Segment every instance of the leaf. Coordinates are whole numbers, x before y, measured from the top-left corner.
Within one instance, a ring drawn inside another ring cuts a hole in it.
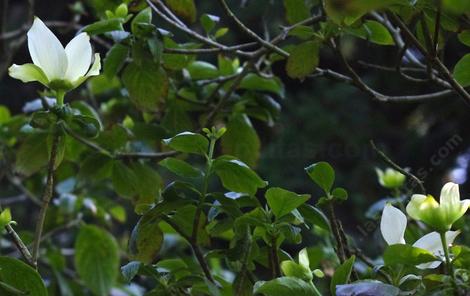
[[[289,24],[294,24],[299,22],[309,17],[310,17],[310,9],[308,9],[307,5],[306,7],[305,0],[284,0],[284,6],[286,13],[286,18]]]
[[[144,110],[153,111],[157,110],[161,102],[167,97],[168,93],[169,82],[165,70],[155,63],[151,61],[148,61],[141,64],[134,62],[130,63],[125,69],[122,78],[124,85],[129,92],[129,95],[134,104],[139,108]]]
[[[186,68],[190,74],[190,75],[193,80],[197,80],[210,79],[215,78],[219,76],[219,72],[217,68],[213,65],[207,62],[201,61],[193,61]]]
[[[217,16],[208,14],[203,14],[200,18],[201,25],[202,25],[206,33],[207,34],[208,34],[214,29],[216,25],[220,20],[221,19]]]
[[[308,222],[325,230],[330,231],[331,229],[329,221],[325,214],[322,211],[315,207],[311,205],[307,204],[302,204],[298,209],[304,219]]]
[[[114,190],[122,197],[131,197],[135,195],[137,191],[138,178],[131,168],[130,168],[121,161],[115,161],[113,165],[112,174],[112,182]]]
[[[393,38],[390,33],[385,26],[380,23],[376,21],[371,20],[367,20],[360,28],[347,28],[345,31],[355,36],[369,41],[381,45],[393,45],[394,43]]]
[[[129,51],[128,47],[119,43],[117,43],[108,51],[104,60],[104,74],[109,78],[113,78],[122,67],[128,55]]]
[[[193,153],[202,155],[206,154],[208,150],[209,142],[207,138],[199,134],[194,133],[190,132],[183,132],[178,134],[171,138],[165,139],[162,142],[175,150],[182,152],[189,153]]]
[[[16,171],[21,174],[29,176],[36,172],[43,167],[47,165],[49,156],[47,146],[47,134],[34,134],[28,136],[25,140],[20,146],[16,156]]]
[[[99,181],[104,179],[110,176],[113,169],[113,160],[109,157],[99,153],[94,154],[90,154],[82,161],[78,176],[79,179],[83,179],[95,181]]]
[[[187,21],[187,22],[192,23],[196,21],[197,12],[194,0],[165,0],[166,3],[171,10],[177,15],[181,17]]]
[[[172,222],[176,224],[182,231],[186,236],[191,237],[193,230],[194,225],[193,224],[194,218],[197,210],[196,206],[190,204],[185,206],[177,208],[175,213],[171,218]],[[206,231],[206,226],[207,220],[206,216],[202,211],[200,219],[199,227],[197,231],[198,243],[204,246],[208,246],[210,242],[209,237]]]
[[[8,225],[12,222],[12,218],[10,209],[8,208],[7,208],[0,212],[0,230],[4,228],[4,227]]]
[[[461,58],[457,63],[454,68],[453,75],[456,80],[464,87],[470,86],[470,54],[467,54]]]
[[[139,221],[134,228],[131,234],[129,241],[129,252],[131,259],[142,262],[148,264],[152,263],[155,259],[159,252],[163,243],[163,233],[158,224],[160,220],[151,215],[144,215]]]
[[[470,30],[465,30],[458,34],[458,38],[461,43],[466,45],[469,46],[470,46]]]
[[[362,281],[360,282],[356,282],[351,284],[341,285],[336,285],[336,296],[364,295],[385,296],[396,296],[400,294],[400,289],[394,286],[387,284],[385,284],[379,281]]]
[[[9,110],[6,106],[2,105],[0,105],[0,124],[3,124],[9,121],[11,117],[11,115]]]
[[[284,296],[288,295],[303,296],[319,296],[321,295],[312,283],[308,283],[300,279],[293,277],[282,277],[269,281],[265,282],[261,281],[256,282],[252,292],[255,294],[259,293],[268,296]]]
[[[292,50],[289,57],[288,57],[286,66],[287,74],[292,78],[304,79],[308,75],[312,73],[318,65],[319,61],[319,43],[315,41],[308,41],[295,46]]]
[[[189,178],[195,178],[200,177],[202,176],[202,172],[198,169],[195,168],[186,162],[182,160],[175,158],[169,157],[159,162],[160,165],[166,168],[172,172],[182,177]]]
[[[388,246],[384,253],[383,257],[385,265],[395,265],[400,264],[413,266],[438,260],[432,253],[426,250],[414,247],[410,245],[402,244],[396,244]]]
[[[35,296],[47,296],[48,294],[47,290],[38,272],[23,262],[11,257],[0,257],[0,281],[16,290],[24,293],[24,295]],[[0,286],[0,294],[6,296],[18,295],[18,294],[7,291],[4,287]]]
[[[97,296],[108,295],[111,289],[114,285],[119,271],[119,261],[118,246],[113,236],[106,231],[96,226],[90,225],[86,225],[81,227],[75,243],[75,266],[78,274],[88,288]]]
[[[142,265],[142,263],[137,261],[132,261],[127,264],[121,267],[121,272],[125,280],[129,283],[131,282],[133,278],[137,275]]]
[[[267,182],[263,180],[252,170],[244,163],[238,160],[225,157],[220,157],[215,160],[213,167],[215,172],[221,180],[224,187],[229,190],[242,193],[246,193],[250,195],[254,195],[258,188],[264,188],[267,184]]]
[[[122,19],[116,18],[111,18],[113,19],[109,19],[98,21],[89,25],[85,26],[82,31],[87,33],[91,35],[96,35],[101,34],[112,31],[123,31],[122,23]]]
[[[134,18],[131,23],[131,30],[133,34],[137,34],[138,36],[139,31],[138,26],[141,24],[151,24],[152,20],[152,12],[151,7],[147,7],[139,12]]]
[[[319,162],[306,167],[305,169],[308,174],[312,180],[326,192],[330,191],[333,185],[335,177],[334,169],[326,162]]]
[[[337,285],[346,284],[349,280],[353,267],[355,260],[355,256],[353,255],[341,265],[337,268],[331,280],[330,287],[330,291],[332,295],[336,295],[336,287]]]
[[[250,73],[243,78],[241,82],[239,87],[242,89],[271,92],[278,95],[282,98],[284,95],[284,91],[282,83],[276,78],[265,78],[253,73]]]
[[[135,203],[135,213],[141,214],[148,209],[153,206],[158,199],[162,188],[163,184],[162,180],[159,174],[151,166],[139,162],[135,162],[130,165],[130,167],[136,178],[135,188],[138,195],[138,199]]]
[[[281,269],[285,276],[298,278],[308,282],[312,280],[313,278],[312,271],[311,273],[310,269],[297,263],[293,261],[288,260],[286,261],[281,262]]]
[[[260,147],[261,145],[260,140],[256,131],[253,127],[250,120],[246,114],[237,114],[231,118],[226,127],[227,131],[222,138],[221,143],[223,153],[235,156],[236,157],[247,164],[252,167],[256,166],[258,160],[260,155]]]
[[[268,189],[265,195],[268,204],[271,209],[276,217],[278,219],[285,215],[290,213],[290,212],[306,202],[311,196],[306,194],[300,195],[295,193],[281,188],[275,187],[277,188],[272,188]]]

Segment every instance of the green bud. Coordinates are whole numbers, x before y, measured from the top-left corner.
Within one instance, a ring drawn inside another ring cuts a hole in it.
[[[378,178],[379,183],[384,187],[390,189],[400,188],[403,184],[406,178],[403,174],[391,168],[387,168],[384,172],[380,169],[376,168],[376,171]]]

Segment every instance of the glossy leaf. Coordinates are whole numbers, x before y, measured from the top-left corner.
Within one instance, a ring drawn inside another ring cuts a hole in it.
[[[330,164],[326,162],[319,162],[306,167],[305,169],[308,174],[312,180],[326,192],[330,191],[333,185],[335,177],[334,171]]]
[[[208,139],[202,135],[190,132],[183,132],[178,134],[171,138],[165,139],[163,140],[164,144],[168,145],[168,146],[177,151],[188,153],[192,153],[197,154],[204,155],[208,152],[209,143]]]
[[[337,268],[331,280],[330,285],[330,291],[332,295],[336,295],[336,286],[348,283],[351,274],[353,269],[353,267],[355,260],[355,256],[353,255],[341,265]]]
[[[308,75],[312,73],[318,65],[319,61],[319,43],[315,41],[308,41],[297,45],[293,48],[287,61],[286,68],[289,77],[293,78],[304,79]]]
[[[306,202],[310,197],[310,196],[306,194],[300,195],[293,192],[288,191],[284,189],[275,187],[277,188],[272,188],[268,189],[265,195],[268,204],[271,209],[276,217],[278,219],[288,214],[295,209]]]
[[[0,285],[0,294],[5,296],[16,295],[45,296],[49,295],[43,281],[38,272],[25,263],[17,259],[10,257],[0,257],[0,281],[14,289],[8,291],[4,285]],[[15,289],[19,294],[13,292]]]

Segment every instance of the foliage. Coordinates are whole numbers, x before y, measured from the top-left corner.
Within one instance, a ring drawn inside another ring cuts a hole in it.
[[[0,105],[0,175],[40,207],[35,231],[15,232],[16,223],[22,226],[24,217],[9,208],[0,209],[0,225],[22,259],[6,256],[0,257],[0,293],[7,295],[202,295],[346,295],[463,295],[469,286],[470,252],[466,246],[457,244],[450,246],[462,227],[458,222],[468,209],[469,200],[460,201],[458,185],[448,183],[444,187],[440,204],[431,196],[413,195],[409,204],[406,199],[417,189],[406,190],[409,176],[405,170],[377,169],[380,184],[394,195],[389,201],[407,211],[409,218],[396,212],[389,218],[385,213],[389,204],[382,203],[379,212],[384,208],[382,221],[405,219],[405,223],[381,225],[382,234],[389,244],[376,263],[369,260],[346,234],[335,209],[349,198],[348,190],[336,185],[342,183],[329,163],[318,161],[305,167],[306,176],[322,191],[321,195],[301,194],[273,185],[255,170],[261,155],[260,126],[272,126],[280,114],[280,102],[285,96],[285,80],[272,69],[282,63],[289,78],[301,80],[322,76],[352,85],[380,102],[425,101],[453,93],[469,104],[470,96],[465,88],[470,85],[469,54],[460,57],[451,70],[441,59],[448,38],[455,37],[464,45],[469,45],[468,24],[470,9],[466,1],[415,1],[393,0],[388,1],[284,0],[285,24],[273,38],[266,40],[248,27],[235,15],[226,0],[218,0],[227,18],[201,10],[194,0],[140,1],[94,1],[74,9],[77,15],[93,15],[96,20],[81,28],[84,50],[76,56],[85,63],[85,72],[71,79],[67,75],[73,59],[69,58],[67,47],[57,49],[63,60],[46,52],[60,41],[43,29],[41,48],[34,48],[35,26],[45,26],[37,17],[28,36],[33,64],[11,65],[9,75],[24,82],[37,81],[45,87],[33,109],[21,114],[11,114],[8,108]],[[406,79],[413,81],[427,79],[440,88],[433,93],[410,95],[385,95],[368,86],[343,55],[342,39],[358,38],[385,51],[392,47],[398,49],[398,63],[394,69]],[[320,67],[324,50],[336,54],[347,74]],[[234,45],[225,45],[233,29],[221,25],[235,23],[253,42]],[[93,61],[88,38],[103,47],[103,71],[99,76],[100,56],[97,52]],[[398,232],[399,240],[389,243],[389,233],[396,225],[404,225]],[[405,230],[417,239],[412,246],[405,243]],[[319,245],[302,248],[313,234]],[[424,270],[423,264],[437,264],[445,268]],[[415,77],[401,68],[406,65],[422,76]],[[71,261],[63,251],[64,247],[73,248]],[[65,242],[54,237],[65,230],[67,234]],[[80,91],[84,98],[71,91],[83,83]],[[63,70],[62,77],[55,77],[57,69]],[[35,196],[42,191],[42,201]]]

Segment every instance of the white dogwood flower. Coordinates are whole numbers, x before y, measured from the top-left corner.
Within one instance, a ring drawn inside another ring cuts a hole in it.
[[[381,219],[380,228],[383,237],[388,245],[399,244],[406,244],[404,236],[407,224],[407,219],[404,213],[390,204],[387,204],[384,208]],[[432,232],[425,235],[416,241],[412,246],[415,247],[427,250],[439,258],[443,258],[444,252],[440,236],[438,232]],[[442,261],[434,261],[432,262],[424,263],[416,266],[421,269],[436,268],[440,265]],[[447,231],[445,234],[447,243],[452,244],[455,239],[460,232],[461,231]]]
[[[101,66],[99,53],[94,54],[94,61],[92,66],[91,64],[93,55],[89,36],[85,33],[81,33],[74,37],[64,48],[58,39],[44,23],[39,18],[35,17],[33,24],[27,33],[28,41],[28,47],[33,63],[19,65],[13,64],[9,69],[9,75],[24,82],[28,82],[37,81],[54,90],[65,92],[77,87],[89,77],[99,75]]]

